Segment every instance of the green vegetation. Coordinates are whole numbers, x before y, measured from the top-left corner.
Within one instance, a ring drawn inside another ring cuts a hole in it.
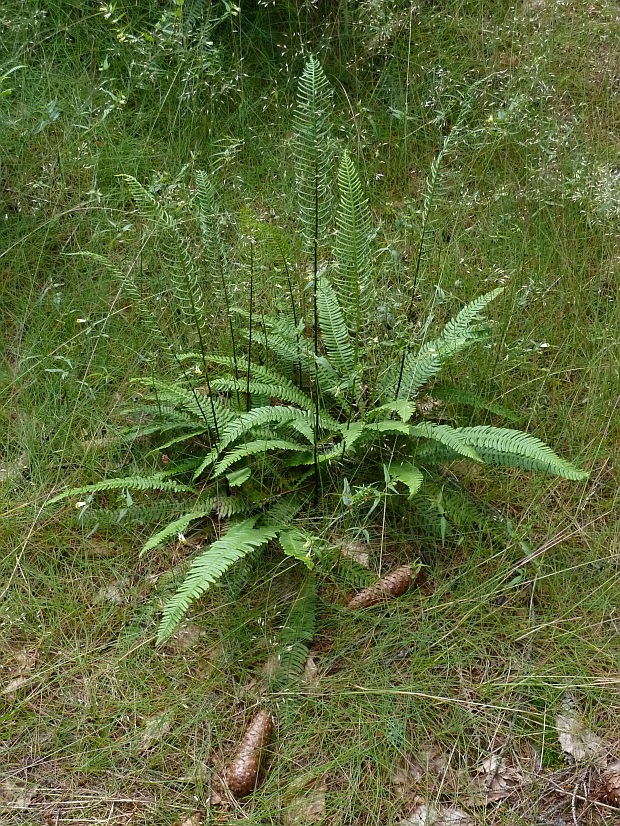
[[[479,823],[536,822],[558,804],[544,775],[508,799],[484,807],[472,799],[469,779],[491,752],[524,764],[532,747],[560,786],[562,757],[552,722],[569,697],[605,742],[617,740],[617,484],[619,321],[616,269],[620,189],[616,174],[615,38],[620,30],[613,4],[544,5],[460,4],[418,7],[371,2],[324,10],[287,4],[243,8],[200,2],[111,5],[99,10],[65,0],[46,10],[9,0],[0,17],[0,250],[4,359],[1,376],[2,638],[1,805],[8,823],[105,818],[110,812],[145,823],[177,823],[198,810],[204,819],[231,820],[218,779],[255,704],[268,703],[278,719],[268,772],[243,811],[254,823],[289,821],[301,791],[325,786],[327,823],[389,823],[409,815],[414,793],[473,811]],[[351,593],[399,564],[421,561],[426,582],[392,603],[358,613],[343,608]],[[431,751],[445,756],[448,767],[402,788],[397,766]],[[595,823],[604,811],[582,801],[578,812]]]

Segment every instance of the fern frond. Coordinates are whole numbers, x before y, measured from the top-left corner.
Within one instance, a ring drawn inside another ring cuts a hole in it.
[[[424,478],[421,471],[414,464],[403,462],[392,462],[389,466],[388,470],[391,478],[404,484],[409,488],[409,499],[412,499],[418,492],[423,484]]]
[[[313,641],[315,633],[317,598],[316,580],[313,575],[308,575],[300,592],[290,610],[288,617],[279,634],[278,654],[280,665],[278,676],[279,680],[298,676],[303,673],[307,661],[309,644]]]
[[[215,498],[203,508],[184,514],[171,522],[155,534],[145,543],[140,552],[140,555],[159,547],[164,544],[172,538],[177,538],[179,534],[182,534],[192,522],[203,518],[214,511],[216,504]]]
[[[164,243],[170,245],[174,259],[170,262],[170,276],[176,297],[189,329],[195,328],[201,341],[203,334],[207,327],[207,320],[204,297],[200,277],[187,244],[181,236],[177,220],[160,204],[158,200],[141,185],[136,179],[129,175],[121,175],[128,187],[142,214],[153,222],[165,236]]]
[[[560,457],[547,445],[535,437],[520,431],[489,426],[459,427],[458,432],[476,451],[485,462],[516,467],[526,470],[541,471],[575,481],[582,481],[590,477],[588,472],[578,468],[566,460]]]
[[[148,301],[141,293],[133,278],[129,274],[124,272],[105,256],[88,251],[80,251],[71,255],[83,256],[97,263],[116,279],[122,286],[127,296],[131,300],[133,309],[137,311],[144,326],[150,333],[159,352],[170,355],[170,343],[163,334],[156,315],[148,306]]]
[[[99,492],[118,489],[137,490],[151,490],[185,492],[195,492],[194,488],[171,479],[164,478],[158,473],[150,476],[131,476],[109,479],[93,484],[70,489],[49,499],[46,504],[51,505],[71,497],[88,495]]]
[[[357,367],[354,348],[336,294],[327,277],[321,276],[317,293],[317,307],[322,340],[327,352],[329,360],[339,373],[341,377],[350,377]]]
[[[368,201],[364,196],[360,180],[349,154],[345,150],[338,172],[338,181],[340,200],[336,216],[335,256],[338,270],[338,277],[334,285],[346,322],[354,340],[355,362],[359,360],[359,339],[362,328],[371,318],[372,299],[373,293],[370,269],[371,257],[370,249],[371,235],[371,225]]]
[[[332,211],[330,182],[333,157],[333,141],[331,134],[332,90],[319,62],[312,55],[306,63],[298,84],[297,101],[294,118],[296,137],[294,148],[296,164],[296,178],[299,209],[303,236],[311,253],[316,254],[316,250],[326,239]]]
[[[400,374],[396,383],[392,374],[394,398],[414,399],[422,388],[432,377],[440,372],[445,361],[453,357],[464,349],[481,340],[480,323],[483,319],[481,314],[488,304],[503,292],[503,286],[479,297],[467,305],[452,319],[448,322],[439,337],[423,345],[417,353],[410,352],[403,357]]]
[[[410,427],[410,434],[415,437],[421,437],[433,440],[447,447],[456,453],[477,462],[481,463],[483,460],[467,438],[462,432],[463,429],[456,429],[446,425],[440,425],[428,422],[424,422]]]
[[[282,530],[278,535],[278,539],[283,552],[288,556],[297,559],[310,569],[314,568],[314,563],[311,557],[311,551],[310,536],[303,530],[296,528],[292,528],[288,530]]]
[[[191,604],[202,595],[227,571],[239,560],[263,546],[276,535],[276,530],[273,526],[257,527],[258,515],[236,524],[232,525],[222,537],[214,542],[193,561],[181,586],[164,608],[157,636],[157,644],[160,644],[168,638],[182,619]]]
[[[231,377],[219,377],[211,380],[212,390],[245,392],[248,388],[252,394],[260,395],[286,402],[305,410],[311,410],[313,405],[312,400],[290,382],[284,380],[277,384],[267,383],[255,380],[245,381],[237,380]]]
[[[500,416],[506,420],[515,422],[519,420],[519,416],[512,410],[507,407],[485,399],[474,392],[470,392],[451,385],[442,385],[433,385],[431,393],[432,398],[435,399],[460,406],[470,407],[476,410],[486,410],[495,415]]]
[[[263,455],[269,451],[276,450],[296,452],[302,450],[307,450],[308,446],[303,444],[281,439],[274,438],[251,441],[247,443],[235,450],[229,452],[214,466],[214,477],[220,476],[224,473],[234,464],[241,459],[252,456]]]

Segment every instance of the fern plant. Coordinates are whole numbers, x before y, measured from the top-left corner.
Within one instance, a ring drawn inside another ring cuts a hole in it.
[[[367,199],[351,156],[344,151],[336,176],[332,172],[333,141],[329,125],[332,92],[319,63],[311,57],[300,80],[296,125],[298,134],[296,160],[299,202],[298,229],[303,240],[299,261],[289,260],[294,244],[268,224],[259,229],[287,275],[288,298],[269,313],[231,303],[229,286],[233,278],[218,229],[218,206],[213,183],[206,173],[197,173],[195,204],[205,246],[205,267],[200,270],[176,218],[132,178],[125,179],[143,218],[151,223],[167,251],[162,262],[170,270],[170,299],[178,308],[190,346],[181,352],[167,348],[176,376],[137,379],[144,395],[128,413],[142,419],[127,435],[155,438],[159,455],[166,450],[174,457],[163,470],[110,479],[60,493],[51,502],[78,496],[97,514],[94,502],[102,491],[154,491],[160,499],[159,511],[174,515],[145,542],[143,554],[170,542],[207,517],[215,515],[220,526],[212,543],[191,561],[184,580],[163,611],[157,640],[168,638],[192,604],[238,562],[274,541],[285,555],[310,572],[281,634],[281,658],[291,672],[298,672],[312,634],[312,612],[317,599],[313,572],[323,559],[321,530],[309,531],[299,513],[320,515],[314,506],[321,496],[344,510],[356,501],[383,500],[392,508],[401,500],[409,511],[417,509],[420,527],[438,524],[442,538],[450,528],[450,501],[463,503],[462,490],[451,494],[442,470],[455,460],[501,465],[580,481],[588,475],[533,436],[508,427],[467,426],[429,420],[423,400],[445,365],[489,337],[488,306],[502,294],[501,286],[469,302],[432,338],[410,323],[410,342],[378,366],[372,352],[372,309],[375,296],[371,222]],[[212,352],[209,343],[205,293],[221,300],[231,343],[229,352]],[[128,274],[115,270],[148,326],[162,339],[155,314],[146,307],[140,286]],[[437,396],[478,409],[486,406],[500,416],[504,411],[456,388],[438,387]],[[310,271],[313,306],[308,319],[294,281]],[[122,509],[128,520],[134,507],[144,518],[157,503],[132,502]],[[332,219],[332,191],[337,183],[339,199]],[[254,279],[254,257],[249,278]]]

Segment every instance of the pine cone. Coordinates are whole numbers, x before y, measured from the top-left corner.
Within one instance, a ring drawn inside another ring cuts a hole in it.
[[[389,573],[373,585],[354,596],[346,606],[350,609],[358,609],[372,606],[388,598],[398,597],[407,591],[411,585],[417,578],[417,572],[409,565],[405,565]]]
[[[605,795],[612,804],[620,805],[620,760],[615,760],[610,763],[603,775],[603,779]]]
[[[273,728],[273,719],[271,713],[266,710],[261,710],[254,717],[248,727],[235,753],[233,760],[224,773],[225,782],[232,793],[237,797],[245,796],[255,788],[258,776],[262,751],[269,741]]]

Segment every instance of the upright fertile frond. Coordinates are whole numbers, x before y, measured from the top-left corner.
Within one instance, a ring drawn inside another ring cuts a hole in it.
[[[549,447],[539,439],[517,430],[489,426],[459,427],[458,431],[467,442],[472,445],[485,462],[516,467],[526,470],[537,470],[575,481],[581,481],[589,478],[589,473],[578,468],[566,460],[560,457]]]
[[[317,294],[317,307],[322,340],[325,346],[329,360],[339,373],[341,377],[350,377],[356,368],[356,356],[338,299],[334,290],[326,276],[321,276]]]
[[[310,57],[299,80],[294,125],[296,133],[295,150],[297,190],[302,231],[309,250],[313,255],[325,240],[331,215],[330,179],[333,156],[333,144],[330,121],[333,92],[320,64],[314,57]]]
[[[123,175],[131,193],[144,216],[155,223],[163,235],[164,244],[169,245],[172,256],[170,263],[170,276],[175,294],[189,328],[196,328],[200,338],[207,325],[204,298],[198,272],[185,240],[182,238],[177,221],[136,179],[128,175]],[[167,252],[166,247],[162,246],[161,254],[165,257]]]
[[[214,542],[193,561],[182,585],[164,608],[161,621],[158,629],[157,644],[162,643],[174,630],[183,617],[192,602],[201,596],[236,562],[255,550],[263,546],[277,534],[275,526],[257,527],[258,515],[230,527],[226,534]]]
[[[340,200],[336,216],[336,224],[337,230],[334,250],[338,269],[338,277],[335,286],[349,329],[354,337],[356,358],[358,360],[359,338],[361,329],[370,319],[373,292],[370,268],[370,250],[371,226],[368,200],[364,195],[358,174],[348,152],[344,151],[338,174],[338,181]]]
[[[137,311],[144,325],[153,337],[154,342],[161,353],[167,353],[169,349],[169,343],[161,332],[161,328],[154,313],[149,307],[131,275],[120,270],[114,263],[104,256],[88,251],[81,251],[73,255],[86,257],[97,263],[120,282],[128,298],[132,300],[133,309]]]

